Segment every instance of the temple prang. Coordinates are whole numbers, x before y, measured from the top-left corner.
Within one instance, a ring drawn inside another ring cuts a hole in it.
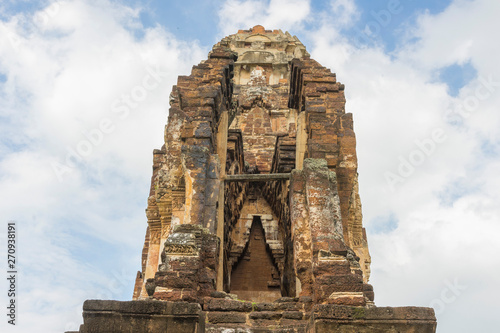
[[[338,82],[335,74],[312,59],[298,38],[280,30],[267,30],[259,25],[224,38],[214,46],[207,59],[194,67],[190,76],[180,76],[170,95],[170,108],[163,146],[153,152],[153,171],[146,215],[147,223],[141,268],[137,275],[132,301],[125,302],[92,300],[85,302],[81,332],[308,332],[414,332],[435,333],[436,321],[433,309],[413,307],[375,307],[373,288],[369,283],[371,260],[363,222],[358,183],[356,144],[352,114],[345,111],[344,85]]]

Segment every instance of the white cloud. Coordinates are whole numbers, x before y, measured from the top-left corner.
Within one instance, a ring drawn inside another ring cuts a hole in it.
[[[20,294],[19,332],[76,330],[81,322],[81,306],[86,298],[107,298],[130,299],[136,271],[140,268],[140,253],[146,226],[145,208],[151,171],[152,151],[163,144],[163,128],[166,122],[169,94],[177,76],[189,73],[191,66],[205,57],[206,52],[196,44],[179,41],[172,34],[160,27],[144,29],[139,19],[139,9],[127,7],[106,1],[91,3],[84,1],[56,2],[32,15],[21,13],[0,24],[0,71],[8,79],[0,87],[1,125],[0,186],[3,198],[0,207],[3,218],[17,221],[19,230]],[[70,150],[79,152],[79,158],[68,158]],[[58,176],[53,165],[60,166],[64,172]],[[143,38],[134,37],[136,30],[145,33]]]
[[[256,25],[261,25],[268,29],[282,29],[283,31],[293,29],[298,29],[304,21],[308,18],[310,11],[310,0],[288,0],[228,0],[222,6],[219,12],[219,28],[224,36],[235,33],[240,29],[248,29]]]
[[[473,61],[473,65],[480,71],[484,68],[492,68],[491,54],[498,52],[500,48],[496,43],[491,43],[490,34],[497,29],[499,24],[496,18],[500,8],[500,3],[490,0],[477,0],[473,1],[457,0],[452,3],[444,12],[434,15],[427,13],[418,18],[419,28],[414,31],[414,36],[421,39],[408,50],[408,57],[414,59],[418,65],[433,68],[445,66],[455,63],[463,63],[470,59]],[[485,50],[490,51],[485,54]]]
[[[354,0],[330,0],[331,14],[331,21],[340,26],[349,26],[353,24],[359,17],[359,12]]]

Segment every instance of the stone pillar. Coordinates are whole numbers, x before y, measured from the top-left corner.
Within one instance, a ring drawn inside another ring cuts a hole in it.
[[[325,159],[305,159],[303,171],[296,170],[292,171],[290,207],[291,211],[292,237],[294,244],[296,273],[302,290],[301,295],[313,297],[315,303],[327,303],[347,305],[365,305],[365,299],[363,293],[363,277],[357,258],[352,250],[346,246],[344,242],[339,198],[337,191],[336,176],[334,172],[329,170]]]
[[[370,272],[371,257],[369,253],[365,229],[362,224],[362,217],[361,202],[359,194],[358,177],[357,173],[354,177],[354,182],[350,200],[349,201],[348,227],[350,244],[348,244],[355,252],[358,257],[360,257],[360,265],[363,272],[363,277],[366,284],[369,280],[371,271]]]
[[[218,238],[206,229],[198,225],[183,224],[173,228],[172,232],[167,239],[162,256],[162,262],[155,276],[155,283],[156,287],[153,296],[154,299],[175,301],[180,301],[197,302],[202,303],[205,296],[209,296],[216,286],[216,267],[218,260]]]
[[[218,221],[218,210],[217,206],[219,197],[221,182],[224,183],[220,176],[221,163],[219,161],[219,156],[216,154],[210,154],[206,172],[206,183],[204,191],[205,198],[204,203],[205,207],[204,208],[202,226],[208,229],[209,233],[215,234],[217,233]]]
[[[291,175],[290,190],[290,210],[291,228],[294,256],[294,267],[297,279],[296,284],[296,288],[297,296],[312,296],[313,292],[312,257],[313,259],[311,233],[309,227],[306,198],[305,193],[305,178],[304,173],[296,169],[292,171]]]
[[[148,296],[145,287],[146,279],[153,278],[157,270],[159,262],[161,239],[161,222],[159,208],[158,208],[155,196],[150,196],[148,199],[148,208],[146,209],[146,213],[148,220],[148,231],[147,239],[149,240],[147,250],[147,258],[143,269],[142,284],[140,293],[138,296],[139,299],[144,299]]]
[[[160,246],[157,257],[159,258],[163,250],[164,244],[168,236],[170,229],[172,217],[172,199],[171,190],[169,190],[159,201],[157,204],[158,206],[160,217]],[[158,266],[159,262],[155,265]]]
[[[182,150],[182,162],[184,170],[185,184],[186,193],[185,204],[184,224],[188,224],[203,225],[203,216],[205,204],[206,174],[209,161],[209,149],[203,146],[187,145],[183,145]]]
[[[177,225],[183,224],[184,219],[185,205],[186,190],[184,185],[183,185],[172,191],[172,214],[171,229]]]
[[[224,267],[224,200],[225,202],[224,196],[225,184],[223,180],[226,174],[227,145],[228,129],[228,112],[224,111],[221,115],[218,128],[217,137],[217,153],[219,157],[220,165],[220,185],[218,198],[217,215],[217,235],[219,239],[219,259],[217,269],[217,291],[223,291]]]
[[[142,281],[146,281],[151,278],[154,278],[156,272],[158,268],[160,253],[161,226],[159,221],[156,223],[149,223],[150,240],[148,252],[148,260],[146,266],[146,270]],[[143,299],[147,297],[147,292],[145,288],[145,284],[143,284],[142,290],[139,299]]]
[[[297,122],[296,145],[296,163],[295,168],[302,171],[305,153],[307,149],[307,141],[306,118],[306,112],[300,112],[297,118]]]

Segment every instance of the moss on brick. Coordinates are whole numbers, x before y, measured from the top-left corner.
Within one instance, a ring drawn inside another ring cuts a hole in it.
[[[364,307],[355,307],[357,308],[353,308],[353,314],[352,312],[353,319],[364,319],[366,316],[366,312]]]

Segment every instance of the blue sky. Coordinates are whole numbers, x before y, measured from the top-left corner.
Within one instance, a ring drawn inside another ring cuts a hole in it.
[[[130,299],[143,245],[146,222],[145,212],[151,174],[152,150],[161,147],[168,110],[168,95],[178,75],[188,74],[192,66],[205,59],[212,45],[224,36],[262,23],[267,29],[282,29],[298,36],[314,58],[337,73],[338,80],[346,85],[347,111],[353,113],[359,163],[360,191],[372,260],[372,282],[379,306],[434,306],[438,315],[438,332],[493,332],[496,302],[491,296],[500,267],[496,254],[500,252],[496,236],[500,231],[499,184],[500,72],[497,65],[500,46],[491,41],[491,32],[500,30],[500,4],[493,0],[384,1],[224,0],[153,1],[123,0],[19,1],[7,0],[0,3],[0,194],[0,209],[5,220],[16,220],[19,226],[22,318],[14,331],[0,322],[2,332],[62,331],[76,329],[81,322],[81,305],[86,298]],[[115,108],[152,72],[160,73],[157,87],[125,115]],[[449,295],[448,284],[456,280],[467,287],[450,302],[444,302],[442,295]],[[5,243],[5,228],[0,228],[0,248]],[[75,164],[73,153],[83,149]]]

